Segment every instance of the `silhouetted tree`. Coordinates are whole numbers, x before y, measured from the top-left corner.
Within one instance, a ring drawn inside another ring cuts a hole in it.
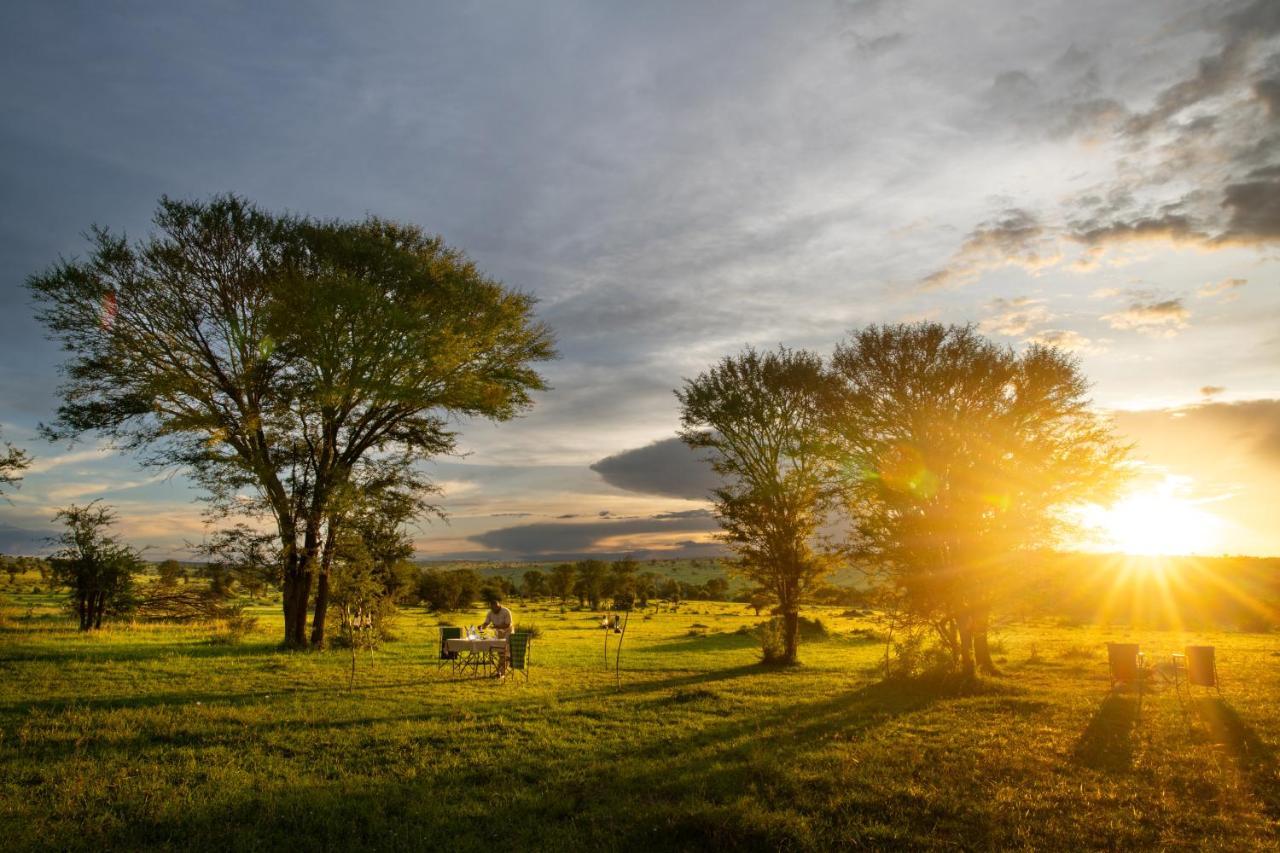
[[[723,540],[739,555],[734,570],[775,595],[783,622],[784,643],[783,662],[795,662],[798,639],[798,610],[802,599],[831,567],[834,556],[817,542],[817,533],[833,500],[831,455],[825,446],[822,427],[832,385],[819,355],[782,347],[764,354],[752,349],[724,360],[676,392],[682,407],[681,438],[692,448],[712,451],[708,460],[723,482],[713,493]]]
[[[98,430],[129,448],[151,448],[146,461],[186,467],[228,511],[260,511],[272,520],[279,540],[286,644],[305,645],[309,601],[332,499],[362,460],[392,450],[415,462],[452,450],[456,441],[448,419],[458,415],[507,420],[531,404],[530,392],[546,387],[532,365],[553,356],[551,334],[532,315],[533,299],[482,275],[468,258],[416,227],[373,218],[352,223],[272,215],[233,195],[204,202],[161,201],[154,221],[159,233],[135,245],[96,227],[87,259],[62,262],[28,280],[41,319],[72,355],[64,368],[63,399],[51,438]]]
[[[3,451],[0,455],[0,495],[4,495],[6,488],[20,482],[22,478],[19,473],[29,467],[31,460],[25,451],[15,447],[7,442],[2,442]]]
[[[1086,382],[1075,359],[1056,349],[1033,345],[1020,354],[982,338],[972,328],[923,323],[912,325],[873,326],[856,333],[834,353],[833,368],[841,383],[841,400],[831,411],[830,425],[840,447],[837,460],[848,476],[845,484],[853,550],[890,591],[904,614],[932,625],[967,674],[977,666],[994,671],[986,639],[991,608],[1000,598],[1002,585],[1034,549],[1058,542],[1072,527],[1064,507],[1088,501],[1109,501],[1126,476],[1121,463],[1128,449],[1118,444],[1107,424],[1090,407]]]

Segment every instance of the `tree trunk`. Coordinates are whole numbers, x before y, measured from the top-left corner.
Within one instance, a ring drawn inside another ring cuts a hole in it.
[[[989,618],[989,608],[981,607],[975,611],[973,622],[973,638],[974,652],[977,665],[985,675],[997,675],[998,671],[991,657],[988,640]]]
[[[106,596],[106,592],[99,592],[97,598],[95,613],[94,624],[94,629],[100,629],[105,608]]]
[[[325,628],[325,619],[327,611],[329,584],[329,576],[327,571],[322,568],[318,577],[310,645],[315,649],[320,649],[324,646]]]
[[[336,536],[336,525],[331,521],[328,528],[318,576],[311,637],[311,646],[315,649],[323,649],[325,637],[325,626],[329,589],[329,572],[332,564],[334,544]]]
[[[966,678],[974,678],[975,672],[973,650],[974,650],[973,633],[971,617],[966,613],[957,620],[959,637],[962,672]]]
[[[283,606],[285,621],[284,645],[303,649],[307,644],[306,626],[307,618],[307,607],[310,594],[311,578],[308,561],[295,555],[290,557],[283,578]]]
[[[788,610],[783,614],[784,624],[784,652],[783,661],[788,664],[794,664],[797,660],[798,632],[798,612],[794,610]]]

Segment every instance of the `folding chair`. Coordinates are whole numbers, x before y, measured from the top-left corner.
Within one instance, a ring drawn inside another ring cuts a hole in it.
[[[463,628],[454,626],[450,627],[440,627],[439,659],[437,663],[438,669],[448,662],[457,670],[459,657],[459,652],[448,650],[446,641],[452,639],[461,639]]]
[[[1110,677],[1110,690],[1114,691],[1118,685],[1136,685],[1141,698],[1146,674],[1143,658],[1137,643],[1107,643]]]
[[[1184,654],[1173,654],[1173,662],[1175,686],[1180,691],[1182,680],[1179,675],[1184,673],[1188,696],[1190,696],[1192,686],[1201,686],[1207,688],[1213,688],[1221,695],[1220,681],[1217,673],[1214,646],[1197,645],[1185,647]]]
[[[507,666],[508,673],[518,672],[523,674],[527,683],[529,675],[528,667],[531,636],[529,632],[513,632],[508,639],[508,652],[509,658]]]

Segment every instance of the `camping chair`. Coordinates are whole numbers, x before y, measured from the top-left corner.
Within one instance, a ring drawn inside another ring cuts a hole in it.
[[[507,673],[519,672],[523,674],[527,682],[529,675],[528,669],[531,634],[527,632],[513,632],[508,639],[508,656]]]
[[[459,660],[459,653],[455,651],[448,651],[446,641],[452,639],[461,639],[463,630],[460,626],[445,626],[440,628],[440,636],[438,668],[442,667],[447,660],[456,670]]]
[[[1107,643],[1110,676],[1110,690],[1114,691],[1118,685],[1136,685],[1140,699],[1142,694],[1146,673],[1144,660],[1137,643]]]
[[[1176,654],[1172,655],[1175,687],[1180,692],[1182,680],[1179,675],[1184,672],[1188,695],[1190,696],[1192,686],[1201,686],[1207,688],[1213,688],[1221,695],[1220,683],[1216,667],[1214,646],[1197,645],[1185,647],[1184,654]]]

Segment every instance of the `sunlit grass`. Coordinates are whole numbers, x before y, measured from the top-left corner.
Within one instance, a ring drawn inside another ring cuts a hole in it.
[[[0,833],[7,849],[449,849],[827,849],[859,843],[873,847],[1099,849],[1131,848],[1266,849],[1280,819],[1278,648],[1275,636],[1022,624],[1003,628],[997,636],[1002,675],[972,689],[949,679],[881,684],[883,645],[867,637],[873,625],[835,609],[812,609],[832,630],[830,639],[801,645],[801,668],[762,670],[753,638],[737,631],[758,621],[740,605],[690,602],[675,612],[631,615],[620,689],[603,664],[603,637],[592,614],[542,604],[515,608],[517,620],[539,626],[529,685],[457,680],[433,665],[437,617],[411,608],[400,622],[401,639],[360,662],[354,691],[347,691],[347,655],[277,652],[280,623],[274,605],[254,608],[262,624],[241,646],[211,645],[211,627],[117,627],[92,636],[70,630],[47,595],[8,595],[8,623],[0,632]],[[1225,696],[1181,702],[1171,693],[1107,696],[1105,641],[1133,639],[1159,664],[1190,641],[1216,644]],[[478,622],[479,610],[445,621]]]

